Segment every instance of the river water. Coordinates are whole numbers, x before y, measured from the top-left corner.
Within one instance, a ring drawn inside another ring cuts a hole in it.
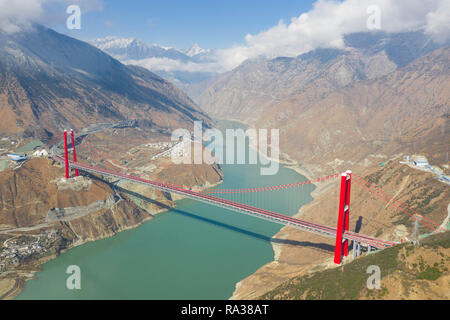
[[[176,209],[158,215],[138,228],[122,232],[114,237],[85,244],[72,249],[44,265],[36,278],[27,282],[25,289],[16,299],[228,299],[232,294],[237,282],[250,275],[263,265],[273,260],[274,255],[270,238],[280,230],[281,226],[276,224],[191,200],[185,199],[178,201]],[[277,176],[261,176],[260,165],[223,165],[224,181],[218,188],[243,188],[269,186],[304,181],[305,178],[294,171],[281,166]],[[264,208],[291,215],[298,211],[300,206],[311,201],[312,184],[284,192],[276,192],[270,196],[264,193],[242,196],[238,200]],[[81,290],[68,290],[65,282],[69,276],[65,271],[69,265],[78,265],[81,271]]]

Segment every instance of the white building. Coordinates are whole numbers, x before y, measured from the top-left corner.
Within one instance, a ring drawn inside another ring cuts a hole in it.
[[[414,156],[413,159],[413,163],[418,167],[425,167],[429,165],[429,164],[426,157],[422,156]]]
[[[41,150],[36,150],[33,154],[33,156],[38,157],[47,156],[48,154],[47,150],[43,149]]]

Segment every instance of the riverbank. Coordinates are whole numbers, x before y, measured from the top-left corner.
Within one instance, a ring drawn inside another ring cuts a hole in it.
[[[9,288],[8,286],[0,286],[0,300],[12,300],[19,296],[25,288],[27,281],[36,279],[36,274],[40,272],[42,265],[73,249],[89,243],[94,242],[113,237],[125,231],[137,228],[143,225],[158,215],[167,212],[171,209],[161,208],[160,210],[152,211],[150,216],[144,218],[138,223],[127,225],[122,225],[117,231],[103,234],[99,236],[80,239],[70,245],[66,248],[62,250],[57,254],[53,254],[37,260],[27,266],[27,272],[20,272],[24,279],[8,279],[11,281],[15,281],[13,288]],[[196,190],[202,190],[219,185],[220,183],[208,185],[203,187],[195,186]],[[175,203],[185,198],[179,196],[173,199]]]
[[[14,290],[4,290],[0,291],[0,298],[6,300],[11,300],[20,295],[25,288],[27,282],[30,280],[36,279],[36,274],[41,271],[42,265],[53,260],[62,255],[75,248],[91,242],[93,242],[112,237],[124,231],[136,228],[142,225],[153,218],[157,214],[167,211],[167,209],[162,209],[152,213],[149,217],[144,217],[137,223],[126,225],[120,225],[117,230],[103,233],[95,237],[88,237],[80,238],[76,241],[68,245],[66,248],[62,249],[57,253],[50,254],[31,262],[24,266],[21,266],[19,273],[20,278],[15,277],[12,279],[5,278],[2,280],[11,280],[15,281]],[[66,224],[70,227],[70,221]],[[114,215],[118,213],[113,213]]]

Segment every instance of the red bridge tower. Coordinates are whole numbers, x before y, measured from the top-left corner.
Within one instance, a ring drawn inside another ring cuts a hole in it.
[[[348,256],[348,240],[343,238],[344,232],[349,231],[349,221],[350,209],[349,205],[350,199],[351,177],[352,172],[348,170],[341,175],[340,199],[339,206],[339,213],[337,227],[336,237],[335,252],[334,261],[336,264],[340,264],[343,256]]]

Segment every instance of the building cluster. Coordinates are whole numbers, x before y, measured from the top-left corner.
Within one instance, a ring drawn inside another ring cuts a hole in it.
[[[450,184],[450,177],[446,175],[445,175],[443,170],[437,166],[429,164],[429,163],[426,157],[422,155],[412,155],[414,156],[405,155],[404,157],[404,161],[400,162],[406,164],[411,167],[419,169],[425,171],[431,172],[435,174],[438,180],[447,184]]]
[[[418,167],[428,167],[429,165],[427,158],[424,156],[414,156],[412,160],[413,160],[414,165]]]
[[[1,252],[0,253],[0,259],[3,258],[12,258],[16,257],[20,258],[21,257],[25,257],[37,252],[41,252],[45,249],[44,248],[41,243],[32,243],[34,244],[18,246],[13,246],[6,248]]]
[[[45,252],[44,246],[40,243],[34,243],[29,245],[15,246],[8,247],[3,249],[0,253],[0,271],[3,271],[7,266],[20,264],[20,261],[27,257],[32,255],[36,253],[40,253]]]
[[[165,150],[172,147],[177,143],[175,142],[158,142],[154,143],[148,143],[144,146],[147,147],[160,150]]]
[[[162,150],[162,152],[152,156],[152,160],[157,160],[157,159],[162,157],[171,156],[173,152],[174,149],[176,153],[178,153],[183,152],[184,148],[182,148],[183,143],[179,142],[160,142],[156,143],[150,143],[145,146],[150,147],[156,149]]]
[[[35,254],[39,254],[45,253],[48,249],[49,241],[55,238],[56,234],[56,230],[47,231],[45,235],[41,236],[36,240],[36,238],[32,238],[26,237],[31,241],[22,241],[19,243],[13,240],[13,239],[5,241],[5,242],[2,248],[0,248],[0,272],[1,272],[12,266],[13,267],[19,265],[23,259],[24,259]]]

